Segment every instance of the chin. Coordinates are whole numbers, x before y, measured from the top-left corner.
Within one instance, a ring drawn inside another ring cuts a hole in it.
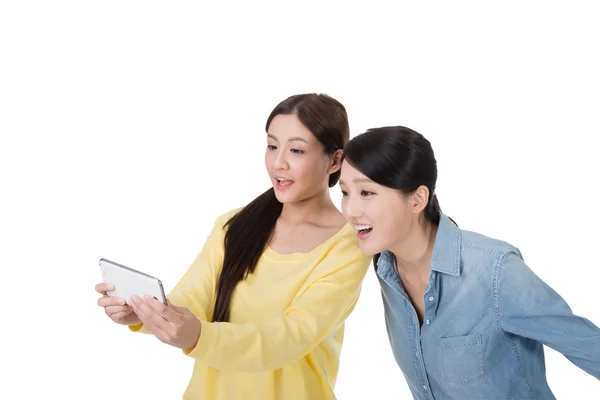
[[[369,256],[373,256],[380,252],[373,249],[373,246],[368,246],[370,245],[361,241],[359,243],[358,241],[358,246],[362,252]]]
[[[296,197],[291,193],[282,193],[275,189],[275,195],[278,201],[282,203],[283,204],[290,203],[294,203],[298,201]]]
[[[383,250],[379,248],[379,247],[367,242],[368,241],[359,241],[359,246],[362,252],[369,256],[373,256],[383,251]]]

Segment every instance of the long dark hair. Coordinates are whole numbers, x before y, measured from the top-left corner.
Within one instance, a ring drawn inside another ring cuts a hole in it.
[[[367,177],[376,183],[399,191],[405,194],[410,194],[416,191],[419,186],[424,185],[429,189],[429,199],[423,213],[425,220],[434,225],[439,225],[441,210],[435,191],[437,179],[437,164],[431,144],[423,135],[406,127],[400,126],[393,126],[370,129],[349,141],[344,150],[343,159]],[[380,255],[379,253],[374,258],[375,266]]]
[[[273,188],[270,188],[242,209],[225,224],[226,230],[224,241],[224,260],[217,286],[217,291],[213,318],[214,322],[229,322],[231,298],[238,283],[253,272],[272,235],[276,222],[281,213],[283,205],[277,200]],[[280,114],[295,115],[315,136],[323,146],[325,152],[330,155],[343,148],[349,138],[349,124],[345,107],[338,101],[326,95],[310,93],[291,96],[277,105],[268,117],[265,129],[267,133],[273,118]],[[333,187],[340,178],[339,170],[329,176],[329,187]]]

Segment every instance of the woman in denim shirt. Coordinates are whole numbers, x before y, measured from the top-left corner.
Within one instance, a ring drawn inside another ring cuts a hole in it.
[[[431,145],[421,134],[404,127],[386,127],[370,130],[352,139],[345,148],[340,185],[343,193],[342,208],[347,220],[354,225],[364,252],[375,257],[377,275],[381,285],[388,334],[394,355],[415,399],[555,399],[546,381],[543,344],[557,350],[582,369],[600,380],[600,329],[588,320],[573,314],[566,302],[525,264],[519,250],[508,243],[461,229],[447,216],[442,214],[434,192],[437,178],[437,165]],[[587,398],[598,398],[591,393]]]

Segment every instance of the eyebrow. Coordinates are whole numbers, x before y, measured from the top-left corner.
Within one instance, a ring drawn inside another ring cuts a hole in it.
[[[300,141],[304,142],[308,144],[307,140],[301,137],[292,137],[287,139],[289,140],[287,141]],[[273,139],[274,140],[278,141],[278,139],[274,136],[270,134],[267,134],[267,137],[269,137]]]
[[[356,178],[351,181],[354,183],[361,183],[365,182],[369,183],[373,183],[374,182],[370,179],[366,177],[362,177],[364,178]],[[346,185],[346,183],[344,181],[340,180],[339,183],[341,185]]]

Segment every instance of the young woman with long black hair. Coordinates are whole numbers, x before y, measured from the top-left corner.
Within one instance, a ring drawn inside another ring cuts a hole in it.
[[[114,287],[109,283],[98,284],[96,289],[102,296],[98,301],[111,319],[136,331],[150,332],[164,342],[180,348],[196,360],[193,375],[183,398],[217,400],[334,399],[334,389],[344,331],[344,322],[356,304],[363,279],[371,259],[360,251],[354,231],[331,201],[329,190],[339,180],[342,150],[349,137],[348,119],[343,105],[329,96],[316,94],[291,96],[275,107],[266,122],[267,142],[265,164],[273,186],[245,207],[228,212],[217,219],[210,236],[197,258],[168,297],[169,307],[151,298],[134,298],[131,305],[105,294]]]

